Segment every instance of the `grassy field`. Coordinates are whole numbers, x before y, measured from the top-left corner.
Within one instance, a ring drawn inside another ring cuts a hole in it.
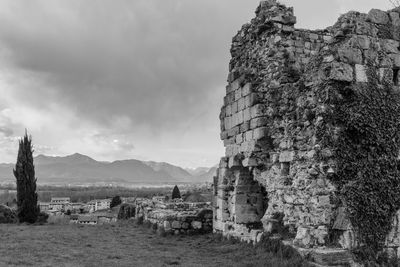
[[[260,249],[255,249],[250,245],[223,240],[212,234],[200,236],[173,236],[161,237],[142,226],[138,226],[133,223],[124,223],[115,225],[90,226],[70,225],[0,225],[0,266],[133,266],[270,266],[303,266],[300,260],[284,260],[282,255],[268,253]]]

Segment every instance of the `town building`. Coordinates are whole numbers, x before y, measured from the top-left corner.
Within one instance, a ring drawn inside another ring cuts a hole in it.
[[[97,216],[80,215],[78,217],[78,224],[91,225],[96,225],[98,224],[98,220]]]

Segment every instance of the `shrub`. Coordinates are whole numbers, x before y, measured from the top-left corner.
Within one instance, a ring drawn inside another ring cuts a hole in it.
[[[144,221],[143,225],[147,228],[151,228],[152,227],[152,223],[150,221],[146,220],[147,221]]]
[[[152,223],[151,228],[154,233],[157,232],[158,226],[156,223],[154,224],[153,225]]]
[[[144,220],[143,216],[141,216],[136,219],[136,224],[139,225],[143,225],[144,221]]]
[[[282,242],[280,239],[275,239],[268,237],[270,236],[264,235],[266,236],[263,236],[260,242],[256,244],[256,249],[259,250],[276,254],[280,256],[285,259],[289,259],[294,260],[294,262],[302,263],[304,261],[302,257],[295,248],[292,247],[284,244]]]
[[[167,232],[166,232],[164,227],[163,226],[159,226],[161,227],[158,227],[157,232],[158,235],[162,237],[166,237],[167,236]]]
[[[36,222],[40,224],[42,224],[47,223],[49,216],[47,213],[41,212],[39,214]]]
[[[2,205],[0,205],[0,223],[16,223],[18,220],[16,212],[10,208],[6,206]]]

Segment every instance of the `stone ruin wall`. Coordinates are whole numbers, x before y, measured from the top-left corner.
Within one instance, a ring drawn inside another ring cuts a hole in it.
[[[229,67],[228,83],[221,113],[221,136],[226,150],[214,181],[214,230],[228,236],[235,236],[247,241],[258,241],[265,232],[273,232],[282,227],[293,237],[295,245],[308,248],[325,246],[332,230],[340,232],[338,243],[344,248],[352,248],[357,240],[342,207],[335,206],[336,189],[327,177],[335,171],[335,161],[332,151],[322,148],[317,137],[317,128],[323,123],[327,108],[324,104],[324,86],[330,81],[353,85],[368,81],[366,70],[367,58],[372,60],[378,75],[393,84],[393,89],[398,90],[400,63],[400,9],[389,11],[372,10],[367,14],[350,12],[340,17],[335,25],[324,30],[311,31],[293,28],[296,21],[293,10],[272,0],[261,1],[252,22],[245,24],[233,39],[231,51],[232,58]],[[398,223],[400,216],[396,217],[393,229],[388,238],[388,244],[396,253],[400,244]],[[334,131],[341,126],[328,125]]]
[[[135,218],[142,218],[144,222],[150,223],[154,229],[160,230],[161,228],[167,234],[178,234],[187,235],[208,233],[212,232],[213,211],[210,207],[210,203],[189,203],[185,202],[177,203],[167,203],[150,200],[145,200],[141,201],[136,201],[135,205]]]

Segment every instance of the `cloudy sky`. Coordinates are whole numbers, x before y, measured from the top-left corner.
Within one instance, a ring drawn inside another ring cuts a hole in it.
[[[251,19],[259,0],[71,0],[32,0],[26,1],[0,0],[0,162],[14,162],[17,154],[17,137],[23,135],[25,127],[33,137],[36,154],[65,155],[77,152],[88,155],[98,160],[112,160],[133,158],[168,162],[186,167],[209,166],[215,165],[223,154],[223,146],[219,138],[219,112],[225,88],[231,38],[243,24]],[[283,3],[295,7],[299,28],[323,28],[334,23],[339,14],[352,10],[367,11],[372,8],[388,9],[392,6],[385,0],[287,0]]]

